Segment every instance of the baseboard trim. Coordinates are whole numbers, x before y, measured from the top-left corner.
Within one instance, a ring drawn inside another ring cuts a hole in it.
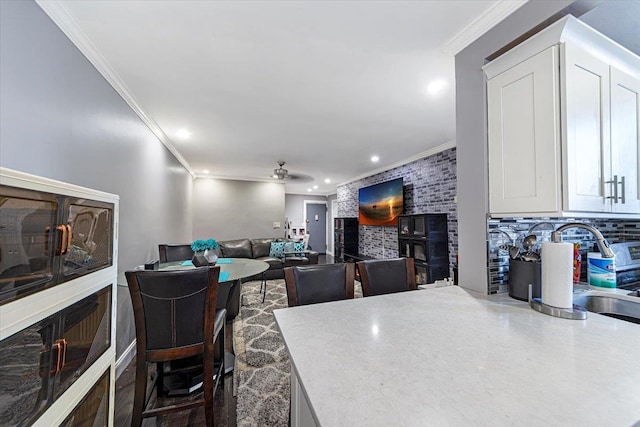
[[[121,356],[117,359],[116,364],[116,379],[118,379],[132,360],[133,360],[136,354],[136,340],[134,339]]]

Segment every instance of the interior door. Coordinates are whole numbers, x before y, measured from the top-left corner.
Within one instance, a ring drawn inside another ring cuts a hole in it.
[[[307,204],[306,209],[307,217],[306,215],[307,231],[309,234],[309,241],[308,245],[309,249],[317,252],[320,254],[326,254],[326,221],[327,209],[326,204],[322,203],[323,204]]]

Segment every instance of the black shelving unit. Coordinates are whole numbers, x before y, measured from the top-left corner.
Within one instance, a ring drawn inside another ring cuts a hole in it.
[[[334,258],[335,262],[345,262],[344,255],[347,254],[358,254],[358,219],[349,217],[341,217],[337,218],[334,218]]]
[[[414,258],[416,273],[416,280],[418,284],[426,284],[449,277],[448,231],[446,214],[415,214],[399,216],[398,225],[398,243],[400,256]]]

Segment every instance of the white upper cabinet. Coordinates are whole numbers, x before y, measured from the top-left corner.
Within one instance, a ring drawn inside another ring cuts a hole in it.
[[[553,46],[518,64],[488,81],[488,112],[490,205],[492,212],[546,212],[559,210],[561,201],[557,189],[561,184],[559,171],[560,147],[558,73],[553,71],[558,68],[558,48]]]
[[[613,191],[613,212],[624,213],[640,213],[640,176],[639,172],[640,166],[640,80],[612,66],[610,66],[610,90],[611,108],[610,114],[611,136],[611,151],[612,183],[615,187]]]
[[[485,66],[487,78],[489,185],[489,205],[491,216],[599,216],[640,217],[639,175],[640,159],[640,58],[569,15]]]

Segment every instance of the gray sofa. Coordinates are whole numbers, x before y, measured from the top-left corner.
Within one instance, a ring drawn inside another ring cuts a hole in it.
[[[269,264],[269,268],[265,273],[265,279],[284,279],[284,268],[295,265],[318,264],[318,253],[314,251],[305,251],[303,256],[288,256],[284,258],[270,257],[271,242],[278,241],[284,241],[284,239],[273,238],[245,239],[218,241],[219,247],[218,252],[220,257],[231,258],[248,258],[261,260]],[[244,280],[259,280],[263,275],[259,275]]]

